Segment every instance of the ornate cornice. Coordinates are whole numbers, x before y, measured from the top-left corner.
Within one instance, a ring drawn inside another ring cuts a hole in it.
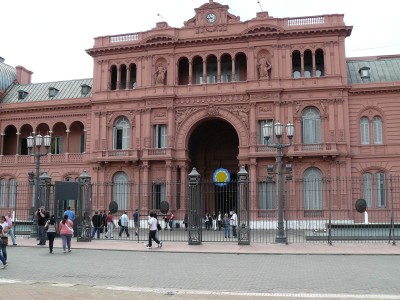
[[[233,95],[225,95],[211,96],[207,96],[180,98],[176,100],[176,105],[184,106],[197,104],[196,105],[202,104],[219,103],[242,102],[246,102],[250,101],[248,95],[242,94],[237,94]]]

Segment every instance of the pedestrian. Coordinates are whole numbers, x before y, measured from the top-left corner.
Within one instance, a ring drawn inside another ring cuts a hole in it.
[[[218,230],[221,230],[222,224],[223,226],[222,221],[222,216],[221,211],[219,211],[218,216]]]
[[[106,220],[107,216],[106,211],[103,212],[105,213],[101,212],[102,219],[101,232],[102,234],[105,230],[105,233],[107,233],[107,224]]]
[[[106,218],[107,230],[105,237],[108,238],[113,238],[114,227],[114,223],[113,216],[112,212],[110,211],[107,216]]]
[[[43,206],[39,208],[37,212],[37,219],[38,231],[39,243],[36,245],[42,245],[42,246],[46,245],[46,232],[45,225],[50,216],[49,215],[48,211],[47,213],[44,206]]]
[[[92,238],[93,239],[97,231],[97,239],[100,239],[100,231],[102,220],[101,216],[100,216],[98,211],[95,211],[95,215],[93,215],[92,220],[93,225]]]
[[[166,230],[168,226],[168,217],[166,214],[163,218],[164,222],[164,226],[165,224],[164,229]]]
[[[68,215],[68,219],[72,221],[70,222],[74,222],[75,214],[71,209],[71,207],[69,206],[67,206],[67,210],[65,211],[63,215]]]
[[[100,228],[99,230],[101,235],[104,232],[105,220],[104,216],[103,211],[101,211],[99,212],[100,220]]]
[[[7,235],[8,229],[7,225],[6,225],[0,224],[0,251],[0,260],[2,263],[1,269],[5,269],[8,265],[7,260],[7,252],[6,248],[8,244],[8,239]]]
[[[119,237],[121,237],[124,230],[128,238],[130,237],[128,229],[129,222],[129,218],[126,211],[125,210],[120,219],[121,221],[121,226],[119,234]]]
[[[54,238],[55,240],[57,230],[57,226],[56,222],[55,215],[51,215],[49,220],[47,221],[45,226],[47,231],[47,236],[49,243],[49,249],[51,255],[53,252]],[[69,217],[68,218],[69,220]]]
[[[62,242],[63,252],[66,253],[66,249],[68,248],[68,252],[71,252],[71,241],[73,233],[73,223],[69,220],[67,215],[64,215],[63,220],[60,221],[59,225],[59,229],[62,240]]]
[[[133,214],[134,223],[135,231],[135,235],[137,236],[139,234],[140,222],[139,216],[140,217],[138,209],[137,208]]]
[[[225,213],[223,220],[224,234],[225,238],[230,238],[230,218],[229,218],[227,213]]]
[[[8,266],[7,263],[7,256],[8,236],[8,225],[5,219],[5,216],[1,216],[0,219],[0,230],[1,244],[0,246],[2,255],[6,263],[4,265],[4,262],[2,260],[3,264],[2,269],[6,268]]]
[[[236,229],[238,224],[237,223],[237,215],[234,209],[232,212],[231,221],[232,231],[233,237],[237,237],[237,233]]]
[[[13,231],[14,223],[13,225],[13,220],[12,216],[11,211],[8,211],[7,214],[7,216],[5,216],[6,221],[8,225],[8,234],[11,238],[13,245],[13,246],[17,246],[16,239]]]
[[[215,212],[215,210],[212,215],[212,219],[213,225],[214,230],[217,230],[217,216]]]
[[[168,221],[171,232],[173,229],[173,227],[174,215],[172,211],[170,211],[168,215]]]
[[[152,212],[151,214],[150,212],[150,218],[148,222],[149,230],[149,239],[148,243],[146,247],[148,249],[152,249],[152,240],[153,240],[158,244],[158,248],[162,248],[162,244],[156,236],[157,230],[157,220],[154,216],[156,215]]]
[[[184,217],[183,223],[185,227],[185,231],[187,231],[188,225],[188,214],[186,213]]]
[[[208,212],[206,212],[204,217],[205,229],[208,230],[209,225]]]

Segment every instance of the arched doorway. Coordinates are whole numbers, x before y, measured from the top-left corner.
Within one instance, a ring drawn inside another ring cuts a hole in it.
[[[222,214],[228,213],[237,208],[237,188],[236,181],[239,162],[237,158],[239,153],[239,137],[234,127],[225,120],[215,118],[206,120],[198,125],[192,132],[190,136],[188,146],[191,168],[195,167],[201,176],[202,186],[202,214],[208,213],[212,216],[218,216],[219,210]],[[224,168],[230,173],[231,183],[220,186],[215,185],[213,181],[213,173],[220,168]]]

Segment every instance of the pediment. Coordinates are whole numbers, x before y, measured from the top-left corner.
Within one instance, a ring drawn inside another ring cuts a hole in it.
[[[144,39],[141,43],[143,44],[156,43],[161,42],[176,41],[177,39],[175,36],[163,34],[158,34],[156,35],[152,35]]]
[[[256,25],[251,27],[247,29],[240,34],[245,35],[247,35],[263,33],[284,32],[284,29],[278,26],[266,24],[262,24],[264,25]]]

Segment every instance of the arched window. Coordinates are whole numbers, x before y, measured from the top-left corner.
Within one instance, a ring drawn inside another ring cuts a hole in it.
[[[299,51],[294,51],[292,54],[292,66],[293,78],[300,78],[301,76],[301,56]]]
[[[6,207],[7,191],[7,180],[4,178],[3,177],[0,181],[0,207]]]
[[[369,125],[369,121],[367,117],[362,117],[360,120],[360,134],[361,144],[364,145],[370,144],[370,140]]]
[[[266,181],[268,182],[260,182],[259,185],[259,209],[265,209],[263,210],[271,209],[271,210],[276,208],[276,197],[275,186],[275,182],[271,181]]]
[[[381,144],[383,143],[382,132],[382,120],[379,116],[375,116],[373,119],[373,132],[374,144]]]
[[[317,49],[315,53],[316,74],[316,77],[324,76],[324,54],[322,49]]]
[[[303,208],[306,210],[323,210],[323,179],[322,172],[317,168],[312,167],[307,169],[304,173],[303,178]]]
[[[313,69],[313,59],[311,50],[306,50],[304,53],[304,77],[308,78],[312,77]]]
[[[9,207],[15,207],[16,201],[17,184],[16,179],[10,179],[9,185],[10,183],[9,194]]]
[[[130,125],[128,119],[125,117],[121,117],[119,118],[118,118],[115,124],[113,135],[113,149],[116,150],[125,150],[130,148]]]
[[[363,187],[363,197],[367,203],[367,207],[372,207],[372,174],[370,173],[364,173],[362,177],[363,183],[362,181]]]
[[[313,107],[312,107],[305,109],[302,114],[302,138],[303,144],[317,144],[322,142],[321,135],[321,123],[320,114],[319,110]]]
[[[379,173],[376,173],[376,196],[377,206],[378,208],[382,208],[386,207],[386,182],[385,173],[381,172],[377,172]]]
[[[110,89],[112,90],[116,90],[117,88],[117,68],[115,65],[111,67],[110,72]]]
[[[122,172],[118,172],[114,175],[113,182],[113,201],[117,202],[118,206],[118,209],[123,210],[128,209],[129,189],[128,177],[126,173]]]

